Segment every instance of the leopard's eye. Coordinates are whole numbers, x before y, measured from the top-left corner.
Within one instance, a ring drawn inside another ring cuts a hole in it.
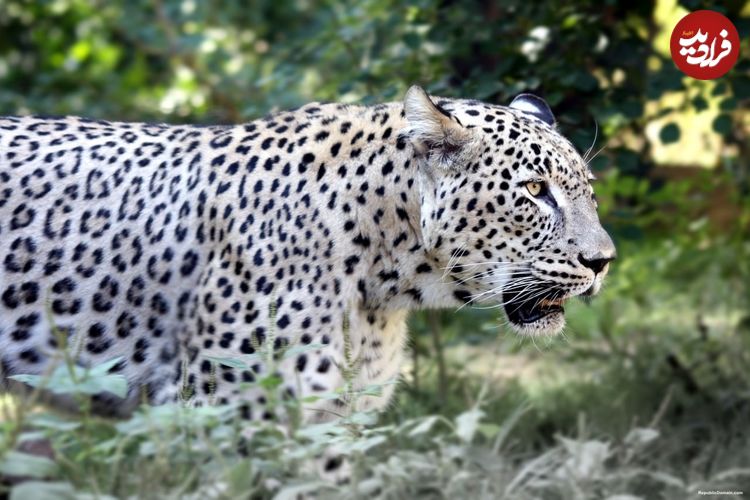
[[[530,194],[535,197],[542,195],[546,189],[546,184],[542,181],[528,181],[525,185],[529,193]]]

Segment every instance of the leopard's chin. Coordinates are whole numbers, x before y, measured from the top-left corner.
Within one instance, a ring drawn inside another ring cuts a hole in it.
[[[560,333],[565,326],[564,307],[565,298],[557,298],[558,292],[552,290],[546,295],[553,298],[545,298],[533,297],[525,300],[517,298],[515,293],[503,293],[503,308],[510,324],[517,333],[530,336],[555,335]]]

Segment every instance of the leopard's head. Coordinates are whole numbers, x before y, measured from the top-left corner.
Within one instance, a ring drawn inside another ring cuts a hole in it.
[[[462,302],[501,304],[509,322],[517,332],[530,335],[559,333],[565,325],[563,302],[572,296],[597,294],[615,254],[614,244],[600,223],[591,182],[593,176],[584,159],[556,129],[553,115],[545,102],[534,95],[520,95],[507,107],[466,100],[431,98],[419,87],[412,87],[406,95],[404,110],[408,125],[404,133],[411,141],[419,158],[419,179],[421,198],[421,231],[428,252],[445,270],[455,297]]]

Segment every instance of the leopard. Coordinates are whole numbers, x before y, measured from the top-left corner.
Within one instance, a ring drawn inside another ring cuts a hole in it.
[[[506,106],[469,99],[437,97],[414,85],[401,101],[370,105],[316,102],[239,125],[181,125],[115,122],[74,117],[0,117],[0,369],[4,388],[14,391],[16,374],[48,374],[64,350],[82,368],[113,362],[108,373],[121,375],[128,382],[125,397],[105,391],[92,397],[94,409],[102,414],[129,415],[139,404],[237,404],[244,420],[270,420],[280,417],[269,401],[277,396],[303,401],[303,419],[319,423],[352,411],[382,411],[392,398],[408,353],[407,317],[410,311],[482,304],[499,308],[512,330],[525,337],[556,336],[565,328],[564,304],[570,297],[596,295],[616,254],[614,243],[599,220],[589,164],[561,132],[547,102],[532,94],[520,94]],[[61,395],[52,399],[62,406],[71,403]],[[277,377],[277,384],[258,384],[267,377]]]

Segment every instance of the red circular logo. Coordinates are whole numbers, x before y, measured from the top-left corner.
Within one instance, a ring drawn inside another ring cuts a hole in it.
[[[731,21],[720,13],[708,10],[700,10],[688,14],[679,21],[673,30],[670,41],[671,57],[681,71],[692,78],[703,80],[715,79],[724,75],[733,67],[739,56],[740,39],[737,30]]]

